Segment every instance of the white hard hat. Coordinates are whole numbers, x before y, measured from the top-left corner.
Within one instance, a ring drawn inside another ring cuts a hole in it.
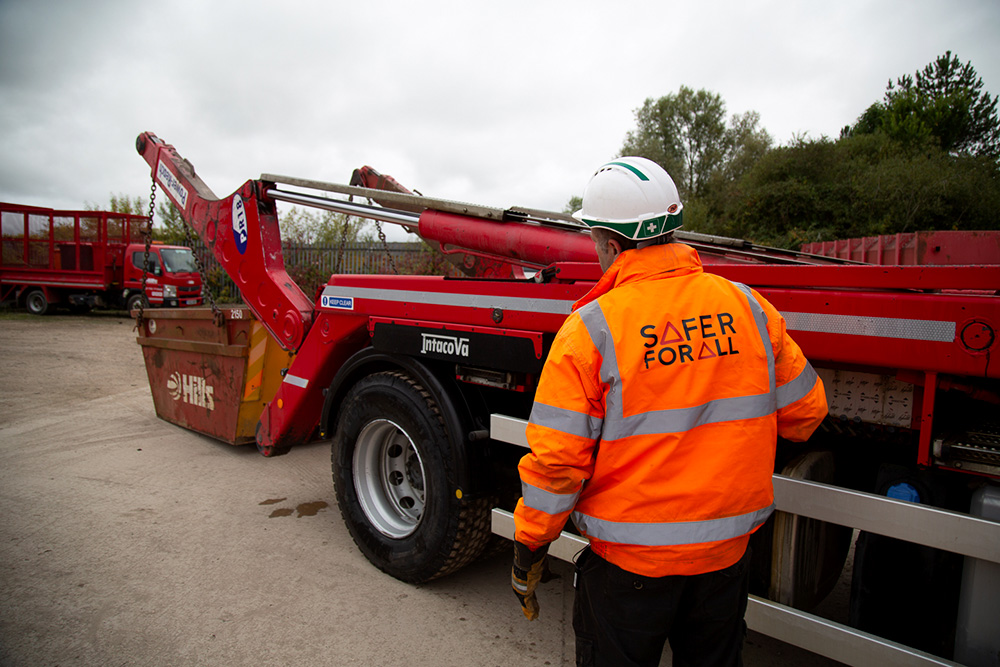
[[[582,209],[572,215],[591,227],[606,228],[633,240],[644,240],[662,236],[682,226],[682,206],[676,186],[667,172],[655,162],[642,157],[623,157],[607,163],[600,167],[591,178],[584,193]]]

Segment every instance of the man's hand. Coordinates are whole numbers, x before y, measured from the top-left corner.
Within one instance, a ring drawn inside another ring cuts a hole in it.
[[[521,605],[524,616],[529,620],[535,620],[539,613],[539,607],[535,593],[538,584],[542,578],[548,545],[544,545],[533,552],[528,546],[515,541],[514,547],[514,559],[511,578],[512,588]]]

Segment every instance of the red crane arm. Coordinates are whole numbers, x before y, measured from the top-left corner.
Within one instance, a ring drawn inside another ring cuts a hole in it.
[[[291,278],[285,270],[275,201],[263,197],[263,187],[260,181],[247,181],[237,192],[220,200],[195,172],[193,165],[179,155],[177,151],[150,132],[145,132],[137,138],[136,149],[151,167],[154,181],[161,187],[180,212],[184,220],[199,236],[237,285],[246,304],[285,350],[298,351],[313,320],[314,304]]]

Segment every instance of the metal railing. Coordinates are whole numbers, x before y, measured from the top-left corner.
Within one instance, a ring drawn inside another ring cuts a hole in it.
[[[950,551],[994,563],[1000,562],[1000,523],[964,514],[817,483],[773,475],[776,509]],[[746,619],[750,629],[847,664],[880,667],[891,665],[952,666],[958,663],[751,594]],[[495,440],[527,448],[526,420],[495,414],[491,416],[490,437]],[[588,543],[579,536],[564,531],[550,546],[549,554],[559,559],[569,560]],[[514,536],[514,520],[511,512],[494,508],[492,515],[492,532],[511,540]]]

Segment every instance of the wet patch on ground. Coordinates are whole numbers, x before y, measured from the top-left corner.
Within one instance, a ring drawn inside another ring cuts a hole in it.
[[[315,501],[298,504],[295,508],[276,508],[269,516],[269,518],[276,518],[290,516],[297,512],[296,518],[300,518],[308,516],[316,516],[320,510],[327,508],[330,505],[324,501]],[[283,498],[261,502],[260,505],[267,505],[279,503],[287,499]]]

